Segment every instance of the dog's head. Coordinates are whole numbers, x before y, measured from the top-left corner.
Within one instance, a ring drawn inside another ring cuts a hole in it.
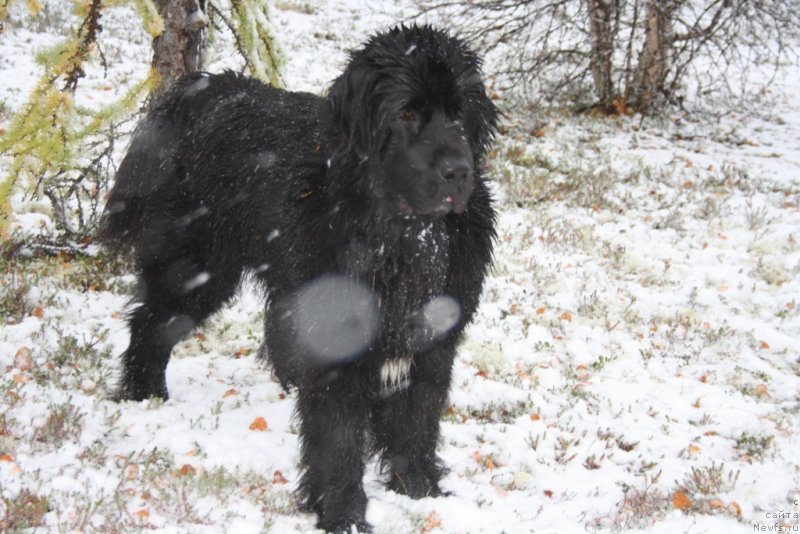
[[[333,123],[339,129],[344,149],[369,167],[370,187],[383,203],[384,211],[391,215],[442,215],[465,210],[474,187],[478,169],[494,134],[498,111],[485,92],[478,57],[456,38],[429,26],[401,26],[371,37],[362,48],[353,52],[346,70],[332,85],[329,94]]]

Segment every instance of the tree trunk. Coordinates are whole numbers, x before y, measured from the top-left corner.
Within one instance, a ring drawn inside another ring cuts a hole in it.
[[[606,110],[613,109],[614,90],[612,72],[612,55],[614,44],[614,29],[612,24],[616,10],[615,0],[587,0],[587,5],[589,17],[589,33],[591,50],[590,69],[600,105]]]
[[[673,41],[673,29],[671,17],[679,2],[659,0],[645,0],[644,30],[645,38],[639,57],[635,75],[630,86],[626,87],[626,101],[629,107],[638,111],[645,112],[653,105],[656,97],[664,92],[664,83],[671,66],[671,52]]]
[[[156,0],[158,11],[164,22],[163,32],[153,39],[153,65],[159,77],[159,85],[154,94],[155,97],[164,92],[180,77],[201,69],[203,60],[203,51],[205,40],[205,28],[208,22],[205,12],[206,0]]]

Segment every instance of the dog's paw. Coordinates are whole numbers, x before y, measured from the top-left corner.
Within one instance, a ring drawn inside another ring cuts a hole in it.
[[[152,398],[156,398],[165,401],[170,397],[165,382],[149,384],[127,382],[123,382],[109,395],[109,399],[118,403],[124,401],[133,401],[137,402]]]
[[[434,481],[428,476],[424,474],[414,474],[406,473],[402,475],[395,474],[387,485],[388,489],[400,494],[409,496],[413,499],[419,499],[427,497],[436,497],[449,496],[450,492],[444,492],[439,488],[438,483]]]
[[[367,534],[373,532],[371,525],[364,520],[358,520],[356,521],[344,519],[325,521],[327,520],[320,520],[317,525],[317,528],[324,530],[326,532],[334,534]]]

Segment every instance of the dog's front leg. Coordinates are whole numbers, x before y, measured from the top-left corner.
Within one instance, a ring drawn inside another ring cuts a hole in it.
[[[353,525],[361,532],[371,531],[365,517],[367,499],[363,487],[365,436],[368,410],[356,368],[346,366],[326,373],[320,380],[300,385],[297,408],[301,421],[300,437],[303,474],[298,490],[307,507],[317,513],[319,520],[317,526],[329,532],[350,532]]]
[[[388,488],[416,499],[429,496],[442,495],[438,483],[445,469],[436,452],[439,436],[439,423],[448,395],[452,365],[455,350],[451,342],[414,356],[407,388],[376,398],[371,407],[371,426],[384,468],[390,473]]]

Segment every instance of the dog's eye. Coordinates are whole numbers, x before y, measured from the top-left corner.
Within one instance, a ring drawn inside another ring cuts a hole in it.
[[[415,122],[417,119],[417,115],[414,111],[410,110],[403,110],[400,115],[400,119],[404,122]]]

